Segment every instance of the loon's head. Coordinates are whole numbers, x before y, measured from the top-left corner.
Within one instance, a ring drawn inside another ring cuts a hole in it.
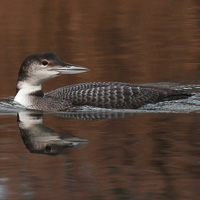
[[[38,86],[40,85],[47,80],[48,80],[63,74],[76,74],[85,72],[89,71],[89,69],[71,64],[66,63],[60,60],[60,58],[54,53],[39,53],[37,54],[31,55],[26,58],[22,63],[18,74],[17,87],[17,91],[21,89],[26,86]]]

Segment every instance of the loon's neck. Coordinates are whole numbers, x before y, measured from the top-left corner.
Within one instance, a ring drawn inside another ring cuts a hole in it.
[[[17,83],[17,93],[14,99],[14,101],[15,101],[22,105],[26,107],[29,107],[32,103],[31,99],[32,99],[33,96],[42,97],[44,96],[44,94],[42,90],[42,85],[33,85],[26,82],[25,82],[22,81]]]

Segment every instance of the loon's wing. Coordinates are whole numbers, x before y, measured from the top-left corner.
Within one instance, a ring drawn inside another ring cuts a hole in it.
[[[156,103],[160,101],[164,101],[169,100],[186,98],[192,95],[182,92],[184,91],[180,91],[164,88],[155,87],[140,85],[136,85],[127,83],[113,82],[92,82],[90,83],[85,83],[62,87],[50,92],[45,95],[47,97],[57,98],[71,102],[73,106],[80,106],[85,105],[106,108],[122,108],[126,109],[133,108],[138,108],[146,104],[151,103]]]

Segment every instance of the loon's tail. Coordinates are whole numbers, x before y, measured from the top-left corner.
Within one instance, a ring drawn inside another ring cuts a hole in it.
[[[173,100],[186,99],[194,95],[194,93],[187,93],[183,91],[177,90],[170,90],[168,94],[164,99],[166,101]]]

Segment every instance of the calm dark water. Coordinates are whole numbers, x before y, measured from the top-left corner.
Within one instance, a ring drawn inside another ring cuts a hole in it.
[[[196,92],[196,96],[191,99],[177,102],[167,103],[147,107],[138,111],[128,111],[124,112],[112,111],[107,112],[101,111],[78,113],[32,113],[21,110],[14,110],[4,103],[0,103],[0,199],[4,200],[49,199],[68,199],[115,200],[124,199],[153,200],[157,199],[176,200],[198,199],[200,195],[200,113],[200,84],[199,80],[200,74],[200,1],[145,1],[127,0],[107,1],[37,0],[28,2],[24,0],[16,1],[12,0],[0,2],[0,98],[14,96],[17,76],[20,64],[26,56],[38,52],[56,52],[62,60],[90,68],[91,72],[85,74],[64,76],[44,83],[44,92],[66,85],[83,82],[98,81],[118,81],[136,83],[155,83],[166,86],[182,88]]]

